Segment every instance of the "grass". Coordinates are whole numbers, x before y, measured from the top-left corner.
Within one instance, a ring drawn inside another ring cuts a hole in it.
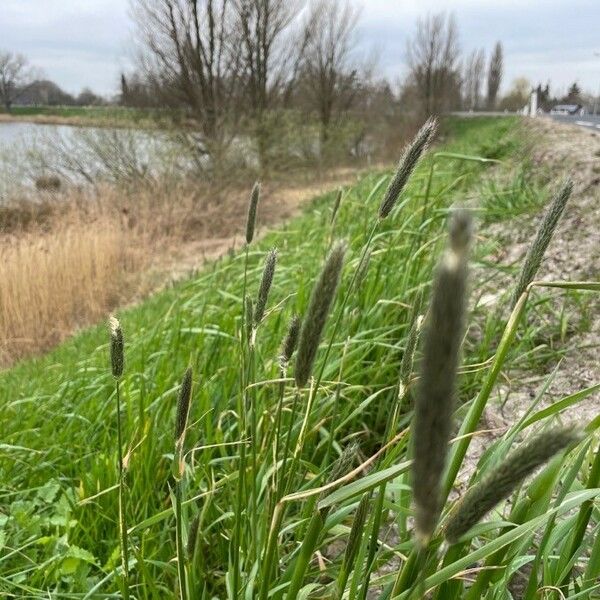
[[[23,120],[32,119],[39,122],[55,123],[69,123],[77,125],[121,127],[121,126],[144,127],[156,127],[156,119],[166,118],[163,111],[111,106],[83,107],[73,106],[14,106],[9,113],[0,108],[0,115],[4,115],[8,118],[14,118]]]
[[[243,225],[238,216],[247,209],[247,190],[234,185],[219,190],[196,180],[183,178],[177,181],[145,179],[80,189],[67,188],[58,192],[37,192],[35,197],[0,206],[0,275],[5,283],[0,288],[0,368],[9,366],[18,360],[47,351],[83,327],[96,322],[116,307],[146,296],[167,280],[183,276],[203,263],[205,252],[208,256],[224,252],[241,241]],[[290,213],[302,199],[331,184],[341,175],[333,173],[324,181],[307,187],[298,182],[284,186],[268,181],[261,208],[261,226],[280,221]]]
[[[510,180],[524,142],[514,119],[472,119],[446,124],[446,146],[434,150],[417,170],[389,218],[373,227],[389,174],[372,173],[346,189],[333,225],[330,216],[336,193],[317,198],[302,216],[248,247],[248,252],[227,256],[193,277],[119,314],[125,337],[125,371],[119,385],[126,470],[130,594],[137,598],[175,597],[182,581],[189,598],[284,596],[291,581],[301,597],[341,597],[340,581],[348,598],[365,598],[368,586],[390,597],[409,598],[430,589],[435,598],[460,598],[474,585],[491,599],[505,593],[525,563],[534,566],[525,597],[534,598],[540,588],[561,585],[566,597],[584,589],[593,594],[600,571],[598,551],[590,553],[598,528],[597,420],[587,425],[586,436],[576,447],[556,456],[537,476],[448,549],[437,529],[428,547],[420,550],[413,538],[409,467],[414,374],[405,378],[404,405],[397,405],[401,364],[421,295],[429,298],[433,269],[444,243],[448,206],[478,197],[488,178],[503,171]],[[88,329],[43,358],[27,361],[0,375],[1,404],[0,489],[0,591],[23,597],[116,597],[121,583],[115,382],[110,373],[106,327]],[[542,352],[530,330],[544,298],[560,296],[564,289],[530,286],[507,320],[509,288],[495,310],[477,306],[470,316],[481,336],[467,330],[459,373],[457,411],[465,438],[451,443],[450,465],[461,467],[465,442],[478,428],[478,415],[507,366],[535,360]],[[283,370],[277,355],[292,314],[303,314],[332,238],[344,238],[348,245],[343,276],[307,389],[293,384],[293,365]],[[522,436],[548,427],[594,390],[585,390],[541,411],[532,403],[525,416],[486,448],[469,485],[476,485]],[[245,296],[256,297],[265,255],[274,246],[280,251],[264,317],[247,342],[242,309]],[[173,434],[180,375],[191,365],[194,381],[182,471],[173,476]],[[491,280],[505,276],[487,265],[488,244],[475,245],[472,260]],[[352,285],[370,239],[368,269],[357,286]],[[572,285],[571,294],[591,294],[598,286]],[[355,517],[366,525],[348,542]],[[441,518],[445,522],[455,502],[443,506]],[[447,491],[457,483],[447,475],[444,485]]]

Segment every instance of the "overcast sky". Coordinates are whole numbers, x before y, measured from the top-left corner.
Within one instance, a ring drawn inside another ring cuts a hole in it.
[[[524,76],[534,83],[550,80],[554,91],[562,93],[571,82],[576,81],[585,89],[596,94],[600,86],[600,0],[363,0],[360,26],[361,52],[370,47],[375,47],[381,70],[394,82],[405,74],[405,51],[407,38],[414,33],[416,18],[445,9],[455,15],[460,31],[461,48],[465,51],[483,47],[488,54],[496,40],[503,41],[505,52],[505,75],[502,89],[508,88],[515,77]],[[0,0],[0,49],[21,52],[49,78],[71,93],[77,93],[86,86],[99,93],[108,95],[116,92],[119,73],[131,65],[132,47],[128,0]]]

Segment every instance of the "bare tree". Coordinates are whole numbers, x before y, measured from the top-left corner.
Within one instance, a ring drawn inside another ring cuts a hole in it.
[[[302,6],[301,0],[235,0],[236,4],[238,42],[242,50],[242,61],[247,105],[255,121],[261,166],[265,166],[268,143],[265,118],[267,113],[281,97],[289,95],[291,87],[296,78],[308,39],[309,29],[299,32],[294,31]]]
[[[330,125],[334,116],[349,109],[353,101],[357,88],[355,84],[357,70],[351,61],[351,51],[355,41],[355,35],[359,12],[348,0],[317,0],[311,7],[308,24],[312,34],[308,36],[304,69],[306,88],[319,114],[322,142],[327,142]]]
[[[441,112],[448,109],[455,101],[458,90],[460,77],[458,71],[459,48],[457,27],[453,16],[441,13],[418,20],[415,37],[408,43],[408,59],[410,70],[409,80],[414,88],[421,110],[425,114],[431,114]]]
[[[501,83],[503,67],[503,50],[501,42],[499,40],[495,46],[490,60],[487,83],[488,92],[487,95],[487,103],[489,108],[492,109],[495,107],[499,88]]]
[[[463,100],[465,108],[469,110],[474,110],[480,107],[481,93],[485,63],[485,57],[483,49],[475,50],[470,54],[465,63],[463,79]]]
[[[225,147],[233,129],[232,122],[236,115],[234,108],[237,98],[239,78],[239,49],[233,41],[232,35],[235,27],[232,0],[134,0],[134,15],[142,48],[141,63],[147,78],[170,103],[186,107],[198,122],[206,151],[213,156],[218,155]]]
[[[513,81],[511,88],[499,103],[499,107],[501,110],[518,111],[524,108],[528,104],[532,88],[532,86],[528,79],[520,77]]]
[[[10,112],[12,106],[25,86],[30,82],[31,76],[27,59],[22,55],[9,52],[0,52],[0,101],[4,106],[7,112]]]

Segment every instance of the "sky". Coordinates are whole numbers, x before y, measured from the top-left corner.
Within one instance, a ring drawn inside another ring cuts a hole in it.
[[[553,93],[562,94],[574,80],[585,90],[595,94],[600,91],[600,0],[350,0],[362,6],[357,54],[375,53],[380,70],[395,83],[406,74],[406,43],[415,30],[417,18],[443,11],[454,13],[458,25],[462,50],[466,53],[482,47],[488,57],[495,42],[501,39],[505,54],[505,69],[502,88],[505,92],[516,77],[526,77],[534,84],[550,81]],[[21,52],[47,77],[71,93],[77,93],[86,86],[103,95],[116,94],[120,72],[131,67],[134,52],[132,43],[133,29],[130,17],[129,0],[0,0],[0,49]]]

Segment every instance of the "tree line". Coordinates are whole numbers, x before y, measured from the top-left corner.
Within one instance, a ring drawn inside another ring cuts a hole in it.
[[[329,147],[339,152],[341,134],[345,152],[361,153],[377,132],[387,132],[389,124],[401,118],[417,120],[450,110],[496,108],[503,70],[503,52],[501,42],[496,43],[487,61],[483,50],[477,50],[465,57],[461,53],[457,23],[451,14],[442,13],[419,19],[405,51],[409,74],[398,88],[380,74],[377,59],[367,58],[359,35],[360,7],[348,0],[132,0],[132,14],[135,27],[136,68],[121,75],[118,103],[132,107],[165,108],[182,117],[201,137],[200,147],[216,164],[241,135],[252,138],[261,165],[267,165],[288,120],[296,115],[295,127],[312,125],[316,152],[322,156]],[[8,111],[32,84],[26,60],[19,55],[4,53],[0,55],[0,99]]]
[[[23,54],[0,50],[0,105],[7,112],[11,112],[13,105],[78,106],[103,105],[107,103],[106,99],[96,94],[89,88],[83,88],[81,92],[75,96],[65,91],[52,81],[44,78],[36,69],[31,66],[27,58]]]
[[[348,0],[315,0],[309,3],[299,0],[134,0],[138,64],[135,72],[121,78],[121,97],[124,104],[132,106],[165,106],[181,108],[194,119],[202,133],[207,152],[214,155],[221,153],[242,128],[252,132],[262,162],[266,161],[270,140],[274,134],[273,116],[283,109],[297,109],[316,118],[319,124],[319,141],[323,146],[330,139],[332,130],[344,116],[368,113],[369,107],[389,112],[418,113],[418,117],[465,107],[472,109],[495,106],[502,76],[502,47],[499,41],[494,47],[487,69],[487,96],[481,98],[486,66],[482,50],[462,61],[457,27],[453,16],[442,13],[419,20],[414,36],[409,40],[407,51],[409,74],[398,95],[393,93],[391,84],[377,73],[376,64],[364,60],[357,51],[360,10]]]

